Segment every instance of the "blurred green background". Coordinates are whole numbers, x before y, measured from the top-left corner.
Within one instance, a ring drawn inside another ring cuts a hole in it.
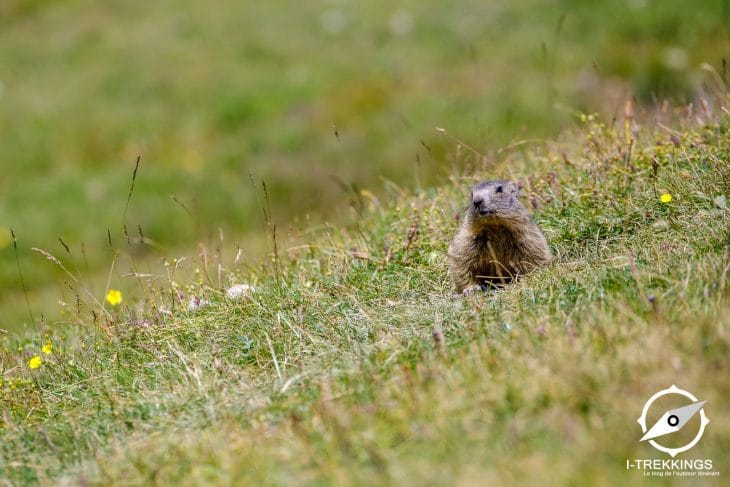
[[[126,247],[137,261],[194,252],[196,243],[222,229],[228,244],[241,243],[246,259],[253,260],[266,246],[260,207],[249,174],[267,183],[273,219],[282,229],[298,219],[302,228],[346,215],[354,186],[379,193],[385,178],[407,188],[442,181],[452,173],[454,142],[433,130],[438,126],[481,150],[494,150],[514,139],[550,137],[571,123],[581,111],[621,112],[627,95],[649,105],[657,100],[690,101],[701,93],[706,62],[723,77],[722,60],[730,54],[730,0],[494,1],[302,1],[242,2],[211,0],[204,2],[176,1],[2,0],[0,10],[0,329],[19,330],[30,321],[8,229],[17,234],[19,258],[34,315],[52,320],[59,315],[58,298],[68,292],[62,272],[30,247],[44,248],[91,282],[105,282],[112,259],[106,232],[111,232],[115,249],[127,245],[120,228],[136,156],[143,157],[126,223],[134,237],[140,226],[150,244]],[[125,288],[118,276],[129,270],[121,267],[112,285]],[[71,249],[70,257],[57,240],[60,236]]]

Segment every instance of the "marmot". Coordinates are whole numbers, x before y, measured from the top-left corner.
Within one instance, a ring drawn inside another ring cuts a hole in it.
[[[449,247],[450,274],[458,293],[469,294],[477,290],[485,290],[502,286],[535,267],[548,263],[552,257],[549,247],[539,227],[533,222],[531,214],[527,211],[517,198],[518,188],[515,183],[503,180],[484,181],[472,189],[470,202],[464,213],[458,230]]]

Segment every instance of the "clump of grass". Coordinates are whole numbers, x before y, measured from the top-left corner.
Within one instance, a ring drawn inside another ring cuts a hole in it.
[[[719,112],[699,123],[679,117],[679,123],[630,121],[630,127],[585,116],[581,127],[553,142],[517,145],[490,168],[491,174],[518,179],[557,256],[555,262],[499,292],[457,299],[447,278],[445,252],[467,187],[485,174],[456,174],[449,185],[412,192],[390,184],[385,203],[364,191],[351,225],[322,228],[304,244],[288,247],[278,240],[271,258],[249,267],[205,246],[196,257],[166,261],[166,273],[133,274],[147,297],[138,305],[124,300],[116,307],[84,302],[75,328],[61,334],[51,328],[7,342],[1,353],[0,475],[15,483],[57,482],[195,484],[218,483],[538,483],[548,476],[556,483],[627,482],[640,474],[625,469],[625,458],[651,456],[634,422],[646,397],[673,383],[680,383],[706,400],[710,418],[727,416],[730,387],[724,377],[730,355],[728,288],[729,241],[730,148],[727,117]],[[713,458],[717,470],[727,470],[730,426],[714,420],[694,455]],[[233,302],[224,297],[225,286],[240,282],[254,284],[255,291]],[[185,303],[191,295],[209,303],[189,311]],[[461,165],[481,155],[462,153]],[[43,362],[36,369],[29,366],[35,355]]]

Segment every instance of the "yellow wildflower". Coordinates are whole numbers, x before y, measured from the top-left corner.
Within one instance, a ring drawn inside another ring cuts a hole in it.
[[[662,203],[668,203],[672,201],[672,195],[668,193],[664,193],[660,195],[660,198],[659,198]]]
[[[52,343],[49,340],[41,349],[41,350],[44,354],[49,355],[52,353],[53,349]]]
[[[42,360],[37,354],[30,359],[28,364],[29,368],[33,369],[37,369],[38,368],[42,365]]]
[[[121,291],[114,289],[109,289],[106,296],[106,301],[113,306],[115,306],[121,303],[122,301],[122,296]]]

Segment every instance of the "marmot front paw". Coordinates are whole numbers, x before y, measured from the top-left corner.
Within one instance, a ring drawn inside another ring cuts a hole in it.
[[[475,293],[483,290],[483,288],[481,284],[474,284],[464,288],[462,292],[463,296],[469,296]]]

